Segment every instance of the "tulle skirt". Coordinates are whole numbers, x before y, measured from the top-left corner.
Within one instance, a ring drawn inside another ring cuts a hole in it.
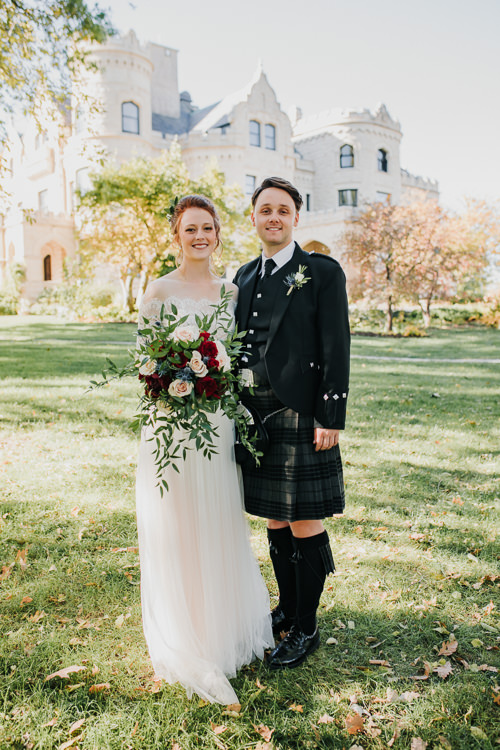
[[[220,434],[218,453],[209,460],[195,450],[189,451],[186,460],[178,463],[180,474],[171,469],[166,472],[169,489],[162,498],[156,484],[156,468],[147,429],[143,431],[139,454],[136,488],[137,514],[141,571],[141,593],[144,633],[156,675],[171,683],[181,683],[190,698],[194,692],[207,701],[228,704],[239,702],[227,677],[234,677],[239,667],[263,656],[264,648],[274,646],[269,609],[269,596],[250,546],[249,531],[244,517],[241,488],[233,453],[233,426],[226,416],[219,412],[212,418]]]

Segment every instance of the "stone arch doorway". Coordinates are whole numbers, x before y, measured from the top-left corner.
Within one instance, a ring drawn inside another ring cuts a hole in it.
[[[40,275],[44,286],[49,287],[62,282],[64,278],[64,261],[66,254],[64,247],[55,241],[51,241],[44,244],[40,250]]]
[[[324,244],[318,241],[314,240],[309,242],[303,246],[303,250],[308,253],[313,252],[327,255],[331,255],[330,249]]]

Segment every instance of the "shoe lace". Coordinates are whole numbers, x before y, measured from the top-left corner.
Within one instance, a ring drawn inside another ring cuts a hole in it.
[[[300,644],[303,638],[303,634],[298,627],[294,624],[291,628],[287,635],[285,636],[284,640],[288,646],[292,647],[292,648]]]

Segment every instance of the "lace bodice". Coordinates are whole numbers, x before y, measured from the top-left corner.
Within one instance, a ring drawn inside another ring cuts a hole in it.
[[[195,299],[187,297],[180,297],[175,295],[171,295],[165,300],[155,298],[151,299],[140,307],[138,318],[138,329],[145,328],[144,319],[149,321],[149,326],[153,325],[161,320],[161,309],[164,304],[166,313],[172,312],[172,305],[177,309],[178,317],[182,318],[188,315],[185,325],[195,325],[197,316],[211,315],[219,302],[206,298]],[[215,330],[209,331],[212,333],[220,333],[234,329],[234,315],[236,303],[233,299],[229,304],[226,315],[226,320],[221,319]]]

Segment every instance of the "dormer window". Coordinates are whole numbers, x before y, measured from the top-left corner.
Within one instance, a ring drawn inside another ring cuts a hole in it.
[[[345,143],[340,149],[340,168],[350,168],[354,167],[354,150],[352,146]]]
[[[274,125],[270,124],[265,124],[264,130],[265,136],[265,148],[271,150],[276,150],[276,129]]]
[[[378,171],[384,172],[388,173],[388,164],[387,151],[383,149],[379,149],[377,154],[378,164]]]
[[[261,147],[261,132],[260,123],[255,120],[250,120],[249,125],[249,140],[250,146]]]
[[[139,106],[129,100],[128,102],[123,102],[121,106],[122,114],[122,132],[127,133],[136,134],[140,134]]]

